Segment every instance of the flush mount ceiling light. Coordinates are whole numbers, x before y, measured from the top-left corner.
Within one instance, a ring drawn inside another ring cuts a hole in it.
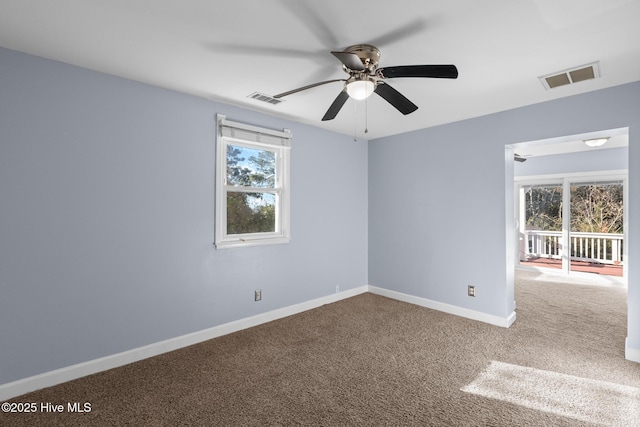
[[[606,137],[602,138],[596,138],[582,141],[588,146],[591,147],[598,147],[604,145],[609,139],[609,137]]]
[[[354,99],[359,100],[363,100],[369,97],[373,92],[375,88],[375,84],[370,80],[354,80],[346,83],[346,90],[349,96]]]

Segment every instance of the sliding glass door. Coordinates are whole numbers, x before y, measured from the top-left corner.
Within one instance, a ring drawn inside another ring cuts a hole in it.
[[[521,206],[521,246],[520,261],[529,263],[529,265],[561,269],[562,213],[562,203],[563,191],[562,183],[540,183],[542,184],[523,185],[520,192]]]
[[[519,203],[519,261],[521,266],[560,269],[568,273],[574,271],[612,276],[623,276],[625,250],[624,235],[624,179],[597,179],[575,176],[535,182],[522,182],[517,186]]]
[[[623,180],[610,181],[570,183],[570,240],[571,246],[570,267],[571,271],[582,271],[609,275],[622,276],[622,268],[624,253],[624,219]]]

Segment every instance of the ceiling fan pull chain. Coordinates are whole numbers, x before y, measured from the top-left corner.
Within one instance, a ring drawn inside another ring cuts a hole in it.
[[[354,106],[354,142],[357,142],[357,104],[354,100],[353,104]]]
[[[364,131],[366,135],[368,132],[368,99],[369,98],[365,99],[365,129]]]

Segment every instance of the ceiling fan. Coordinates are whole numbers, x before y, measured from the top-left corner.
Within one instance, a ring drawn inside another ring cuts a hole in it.
[[[345,82],[343,90],[337,96],[323,117],[322,121],[333,120],[349,97],[359,100],[365,99],[375,92],[404,115],[414,112],[418,107],[403,95],[388,84],[385,80],[392,78],[414,77],[425,78],[440,78],[457,79],[458,71],[455,65],[419,65],[397,66],[378,68],[380,56],[380,50],[375,46],[367,44],[360,44],[347,47],[342,51],[330,51],[334,56],[342,62],[344,71],[350,76],[345,79],[333,79],[312,84],[275,95],[274,98],[281,98],[305,90],[322,85],[335,82]]]

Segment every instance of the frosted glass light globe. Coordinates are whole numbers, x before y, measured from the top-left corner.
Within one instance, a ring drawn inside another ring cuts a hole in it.
[[[369,97],[373,93],[375,86],[373,82],[368,80],[357,80],[347,84],[346,89],[349,96],[357,100],[363,100]]]

